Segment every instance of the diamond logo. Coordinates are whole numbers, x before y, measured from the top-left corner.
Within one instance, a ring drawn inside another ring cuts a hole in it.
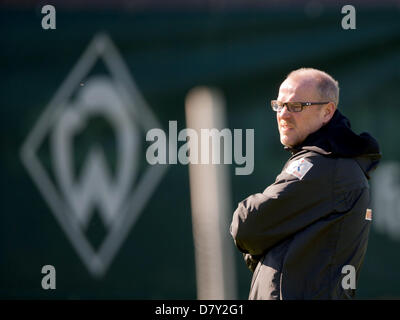
[[[147,164],[142,168],[144,154],[141,148],[141,135],[153,128],[161,127],[137,88],[115,46],[107,35],[100,34],[95,37],[53,98],[28,136],[21,149],[21,159],[27,170],[84,264],[92,275],[99,278],[104,275],[120,247],[160,181],[167,168],[165,165],[151,166]],[[80,169],[76,165],[77,150],[76,143],[77,138],[84,133],[95,118],[103,118],[112,131],[115,142],[115,153],[114,170],[110,170],[105,151],[98,142],[95,135],[91,138],[89,147]],[[96,247],[88,237],[87,231],[94,216],[94,212],[98,212],[98,218],[106,231],[102,240]],[[48,164],[40,156],[40,150],[46,145],[48,149]],[[102,72],[97,69],[100,62],[104,65]]]

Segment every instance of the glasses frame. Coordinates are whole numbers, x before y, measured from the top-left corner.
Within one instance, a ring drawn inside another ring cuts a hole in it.
[[[327,102],[286,102],[282,103],[282,107],[279,109],[275,109],[273,105],[278,103],[278,100],[271,100],[271,106],[274,112],[280,112],[286,105],[287,110],[290,112],[300,112],[304,110],[304,107],[315,105],[322,105],[330,103],[329,101]],[[290,104],[299,104],[301,105],[301,109],[298,111],[294,111],[294,106]]]

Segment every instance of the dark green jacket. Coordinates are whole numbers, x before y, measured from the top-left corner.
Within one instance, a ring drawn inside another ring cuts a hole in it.
[[[308,137],[305,142],[293,149],[289,149],[292,154],[274,183],[260,193],[252,195],[240,202],[233,216],[231,227],[231,233],[238,249],[244,253],[246,263],[253,272],[253,277],[250,290],[249,299],[338,299],[353,298],[356,290],[342,285],[342,281],[347,272],[342,273],[343,267],[349,265],[354,267],[357,281],[366,251],[371,220],[365,218],[370,199],[368,180],[370,171],[376,167],[380,157],[378,143],[368,134],[357,135],[351,130],[349,121],[337,111],[330,123]]]

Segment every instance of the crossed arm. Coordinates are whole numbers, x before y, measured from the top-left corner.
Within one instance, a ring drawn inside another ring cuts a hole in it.
[[[333,211],[333,166],[326,165],[328,160],[323,157],[315,156],[306,159],[314,165],[301,180],[284,171],[277,177],[276,181],[261,193],[254,194],[242,201],[234,212],[230,230],[236,246],[242,252],[250,255],[245,255],[246,264],[252,266],[258,258],[275,245]]]

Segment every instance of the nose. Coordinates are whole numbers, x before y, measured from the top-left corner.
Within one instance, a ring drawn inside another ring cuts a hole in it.
[[[282,119],[289,118],[291,114],[289,111],[288,111],[286,106],[284,106],[278,113],[279,118],[284,118]]]

